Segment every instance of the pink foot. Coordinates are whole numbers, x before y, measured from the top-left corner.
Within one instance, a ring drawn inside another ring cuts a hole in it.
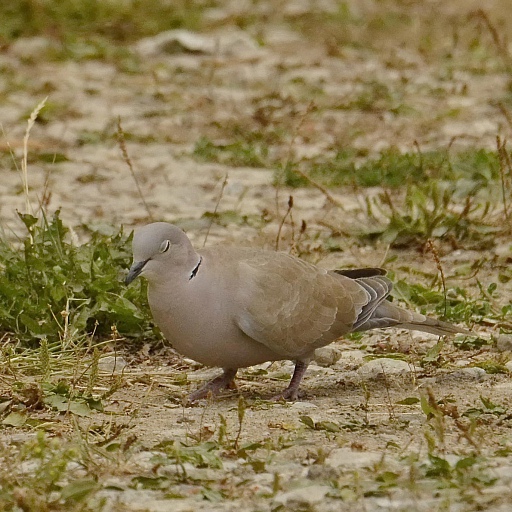
[[[238,369],[224,369],[223,374],[215,378],[199,389],[189,395],[188,400],[190,402],[194,402],[198,400],[219,394],[220,391],[224,389],[237,389],[234,380]]]

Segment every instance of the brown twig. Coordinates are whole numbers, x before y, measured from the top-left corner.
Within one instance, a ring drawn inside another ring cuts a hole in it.
[[[275,250],[278,251],[279,249],[279,243],[281,235],[282,229],[286,220],[286,219],[291,213],[291,211],[293,207],[293,196],[290,195],[288,201],[288,208],[279,225],[278,232],[276,237]]]
[[[439,404],[435,398],[432,388],[428,386],[427,390],[429,406],[438,412],[443,417],[449,417],[454,421],[455,425],[462,435],[475,450],[479,454],[481,451],[480,447],[473,438],[470,431],[470,427],[464,424],[460,419],[460,414],[456,406],[452,404]]]
[[[512,58],[509,52],[507,42],[505,37],[501,38],[500,37],[497,30],[495,26],[490,19],[488,14],[482,9],[478,9],[478,10],[471,12],[469,16],[470,18],[474,18],[482,20],[489,31],[491,35],[494,44],[508,71],[512,71]]]
[[[136,185],[139,196],[145,208],[149,218],[153,223],[154,219],[150,209],[145,199],[140,186],[138,179],[136,175],[130,158],[127,151],[124,132],[121,125],[121,119],[122,118],[118,117],[117,124],[117,129],[118,143],[122,153],[124,161],[128,166],[133,179]]]
[[[296,167],[293,171],[298,174],[303,178],[311,185],[316,188],[323,193],[326,198],[331,204],[340,208],[340,209],[344,210],[343,205],[332,196],[327,189],[317,182],[311,178],[305,173]]]
[[[447,310],[447,293],[445,276],[443,268],[440,259],[438,251],[433,242],[432,239],[427,239],[427,246],[428,250],[432,253],[437,268],[440,274],[442,284],[444,299],[444,315],[446,318]]]
[[[506,189],[506,175],[508,171],[508,176],[512,176],[512,163],[509,155],[506,149],[506,140],[502,141],[499,135],[496,138],[497,147],[497,151],[499,159],[500,167],[499,165],[502,194],[502,197],[504,209],[504,212],[507,223],[509,222],[508,207]]]
[[[507,123],[512,130],[512,116],[505,106],[502,102],[498,102],[497,104],[498,108],[504,117],[507,122]]]
[[[203,248],[205,246],[211,230],[211,228],[215,219],[225,188],[228,182],[228,173],[226,173],[224,177],[224,179],[222,183],[221,188],[213,213],[211,217],[211,221],[208,227],[203,244]]]

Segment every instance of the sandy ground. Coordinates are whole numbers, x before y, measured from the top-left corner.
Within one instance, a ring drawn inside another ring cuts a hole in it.
[[[219,143],[232,140],[237,130],[284,133],[271,148],[274,160],[331,154],[339,147],[360,148],[370,155],[393,145],[403,151],[434,148],[495,147],[497,134],[510,138],[512,129],[498,106],[510,93],[510,75],[502,71],[488,35],[484,37],[490,57],[469,57],[464,45],[450,47],[452,35],[442,34],[432,43],[439,55],[451,48],[454,54],[447,64],[422,53],[411,34],[397,31],[398,45],[384,38],[380,50],[340,44],[334,49],[328,35],[301,33],[275,15],[263,26],[245,31],[226,25],[195,37],[202,50],[166,53],[155,38],[133,46],[138,65],[130,73],[108,61],[56,62],[43,60],[46,44],[39,39],[21,40],[0,54],[0,98],[1,148],[11,151],[19,168],[27,116],[48,95],[43,122],[37,122],[30,132],[28,180],[33,210],[42,200],[49,211],[62,207],[62,217],[84,239],[82,226],[123,225],[130,229],[154,219],[179,222],[200,247],[211,222],[201,216],[218,208],[218,213],[234,212],[233,220],[213,225],[207,242],[272,247],[290,195],[294,198],[293,216],[285,222],[279,247],[294,250],[327,267],[375,266],[387,261],[400,279],[412,271],[412,279],[422,280],[421,273],[437,273],[431,254],[391,250],[384,244],[365,246],[350,237],[339,238],[340,251],[322,251],[324,239],[335,230],[356,232],[365,221],[363,200],[380,190],[330,189],[335,205],[317,188],[288,189],[274,186],[272,170],[204,162],[192,155],[196,141],[205,136]],[[511,388],[508,374],[493,374],[474,366],[479,361],[509,357],[491,348],[463,352],[446,343],[443,368],[421,368],[421,358],[438,340],[430,335],[382,331],[357,341],[340,341],[324,351],[310,369],[303,385],[304,397],[294,404],[274,404],[264,400],[285,386],[292,364],[285,362],[240,371],[239,390],[191,408],[181,405],[185,394],[218,371],[199,367],[168,350],[155,354],[124,354],[123,384],[106,405],[106,413],[79,420],[83,424],[115,421],[138,439],[118,474],[106,476],[105,487],[94,499],[106,498],[105,510],[191,511],[242,510],[372,511],[383,510],[507,510],[512,496],[512,461],[508,453],[512,438],[509,415],[486,412],[470,434],[451,417],[444,417],[441,435],[418,404],[398,404],[406,398],[425,396],[429,387],[436,398],[454,406],[461,415],[472,408],[482,409],[481,395],[507,410]],[[259,444],[246,457],[226,449],[219,468],[156,462],[157,442],[217,439],[224,420],[231,447],[237,434],[239,396],[248,404],[237,445]],[[495,455],[481,473],[497,479],[492,487],[474,480],[440,490],[436,482],[405,485],[414,468],[428,463],[428,436],[432,436],[451,464],[473,452],[486,457]],[[462,281],[454,277],[456,269],[486,257],[478,278],[485,286],[494,281],[509,247],[505,238],[483,255],[474,251],[443,252],[441,260],[451,284],[476,290],[476,280]],[[14,211],[26,211],[22,176],[6,150],[0,159],[0,222],[6,233],[21,231]],[[482,29],[472,24],[455,7],[461,2],[429,2],[429,7],[459,22],[461,41]],[[355,101],[370,83],[385,85],[390,94],[370,109],[339,107]],[[115,139],[118,117],[126,136],[127,149],[149,211],[142,202],[136,184]],[[161,478],[161,488],[134,484],[133,477]],[[308,12],[308,2],[285,3],[287,9]],[[63,161],[43,162],[40,154],[64,155]],[[297,232],[302,220],[307,221],[307,231],[297,244]],[[491,14],[503,12],[504,1],[491,4]],[[378,9],[371,1],[352,9]],[[475,329],[491,335],[493,326],[482,325]],[[399,486],[384,485],[395,473]],[[418,31],[428,32],[418,12]],[[382,357],[401,352],[404,361]],[[392,108],[394,103],[407,106],[407,113]],[[507,304],[507,287],[498,300]],[[254,222],[239,222],[245,215]],[[189,382],[177,384],[185,374]],[[479,63],[485,71],[471,69]],[[107,361],[104,376],[111,374]]]

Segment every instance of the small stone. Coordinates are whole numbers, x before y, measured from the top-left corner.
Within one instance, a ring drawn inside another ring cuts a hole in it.
[[[469,367],[470,363],[470,361],[463,359],[455,361],[454,365],[460,368],[462,368]]]
[[[260,55],[264,51],[250,35],[240,29],[223,30],[216,34],[205,35],[182,29],[163,31],[155,36],[144,38],[138,41],[135,46],[136,51],[143,57],[183,54],[202,55],[211,55],[216,54],[228,56],[248,57]]]
[[[312,363],[308,366],[307,375],[309,378],[314,377],[324,377],[335,374],[334,370],[320,366],[314,363]]]
[[[295,401],[290,407],[290,409],[292,409],[300,413],[309,413],[314,410],[319,408],[316,404],[309,402]]]
[[[501,351],[512,351],[512,336],[503,334],[500,334],[495,336],[496,340],[496,348]]]
[[[512,467],[506,463],[508,462],[506,458],[495,458],[494,461],[495,462],[499,461],[502,465],[493,468],[493,475],[500,479],[500,483],[510,486],[512,483]]]
[[[504,244],[498,244],[494,249],[494,253],[501,259],[508,261],[512,258],[512,246],[509,242]]]
[[[177,29],[175,30],[170,30],[160,33],[155,36],[144,38],[138,41],[136,48],[140,55],[145,57],[163,54],[191,53],[194,54],[211,54],[215,52],[215,41],[208,37],[183,29]]]
[[[439,339],[439,335],[434,334],[421,331],[410,331],[410,335],[413,341],[424,342],[429,341],[433,341],[437,342]]]
[[[303,487],[282,493],[274,498],[274,504],[277,505],[285,506],[293,510],[310,510],[311,507],[320,503],[325,499],[326,494],[330,491],[330,487],[319,485],[312,485]]]
[[[358,374],[365,379],[373,379],[382,378],[386,376],[405,374],[414,371],[414,366],[405,361],[401,360],[386,358],[377,358],[379,359],[374,359],[366,363],[358,369]]]
[[[325,367],[329,367],[333,365],[340,359],[342,352],[341,350],[333,346],[326,346],[316,349],[315,352],[314,361],[319,365]]]
[[[310,467],[307,474],[307,478],[313,480],[320,480],[324,481],[335,480],[339,475],[335,468],[330,466],[326,466],[321,464],[315,464]]]
[[[109,372],[121,372],[128,364],[126,360],[120,356],[116,356],[110,355],[112,356],[107,356],[100,359],[98,367],[100,371]]]
[[[336,449],[331,452],[325,461],[325,465],[329,467],[336,468],[352,469],[369,467],[379,462],[382,458],[382,454],[378,452],[360,451],[354,451],[347,447]]]
[[[452,374],[452,377],[470,380],[475,380],[479,381],[485,379],[488,373],[482,368],[476,367],[469,367],[467,368],[463,368],[458,370]]]
[[[10,47],[10,52],[19,58],[24,59],[34,59],[46,57],[48,52],[56,47],[56,45],[51,39],[35,36],[37,37],[21,38],[16,40]]]
[[[333,368],[334,370],[346,372],[348,370],[352,370],[357,368],[364,364],[364,357],[368,354],[361,350],[348,350],[342,352],[338,361],[334,364]]]

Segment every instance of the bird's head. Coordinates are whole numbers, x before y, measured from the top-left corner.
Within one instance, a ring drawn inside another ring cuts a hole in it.
[[[198,258],[186,234],[179,227],[163,222],[157,222],[145,226],[135,231],[132,244],[133,256],[133,263],[125,279],[125,283],[129,284],[140,275],[144,275],[150,282],[162,279],[166,271],[178,270],[183,264],[187,268]]]

